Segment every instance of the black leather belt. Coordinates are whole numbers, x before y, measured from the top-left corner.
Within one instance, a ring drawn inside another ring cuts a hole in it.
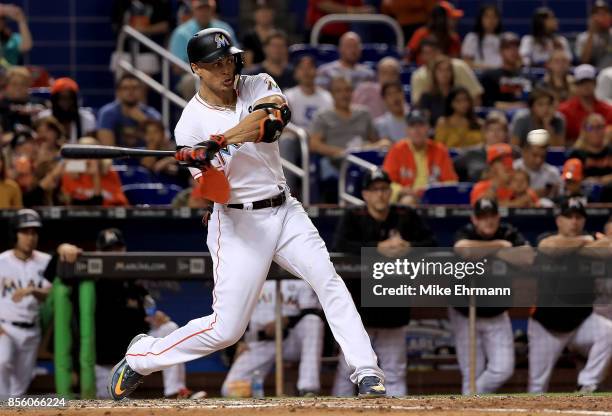
[[[272,198],[266,199],[245,204],[230,204],[226,205],[230,208],[239,209],[250,209],[254,210],[266,208],[275,207],[282,205],[286,200],[286,196],[284,192]]]
[[[0,322],[7,323],[17,327],[24,328],[33,328],[37,325],[35,323],[21,322],[13,322],[4,320],[0,320]]]

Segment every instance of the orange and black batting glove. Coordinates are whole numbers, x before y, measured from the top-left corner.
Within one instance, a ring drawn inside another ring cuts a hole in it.
[[[218,151],[228,144],[224,135],[211,135],[209,140],[199,143],[192,147],[180,147],[175,154],[175,159],[184,166],[203,167],[208,166]]]

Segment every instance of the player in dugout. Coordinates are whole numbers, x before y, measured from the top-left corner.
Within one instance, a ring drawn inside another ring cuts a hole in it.
[[[514,340],[511,322],[506,307],[476,307],[476,314],[476,392],[470,392],[470,359],[468,313],[468,307],[449,308],[449,318],[455,338],[456,353],[462,376],[462,393],[494,393],[514,373]],[[470,222],[457,231],[455,238],[454,251],[461,257],[469,259],[479,259],[487,257],[494,257],[515,266],[526,267],[533,263],[534,251],[522,234],[510,224],[502,222],[496,199],[482,198],[475,202]]]
[[[375,247],[380,255],[389,258],[400,257],[408,253],[411,247],[429,247],[437,245],[432,232],[415,210],[407,206],[391,205],[391,180],[386,172],[378,169],[370,172],[364,177],[362,195],[366,203],[365,207],[360,207],[346,211],[337,229],[335,247],[336,251],[360,255],[362,247]],[[407,394],[406,381],[406,357],[407,353],[406,332],[410,319],[410,308],[369,308],[361,306],[361,293],[360,280],[347,280],[346,283],[357,306],[382,368],[386,375],[386,385],[388,394],[395,396],[403,396]],[[353,396],[355,388],[349,379],[350,369],[341,355],[332,392],[335,396]]]
[[[33,377],[41,335],[39,314],[41,305],[50,294],[51,282],[54,278],[58,260],[65,261],[75,261],[80,249],[73,245],[65,243],[59,245],[53,256],[37,250],[42,221],[38,213],[31,209],[18,210],[12,221],[9,239],[13,248],[0,253],[0,399],[22,396],[26,393]]]

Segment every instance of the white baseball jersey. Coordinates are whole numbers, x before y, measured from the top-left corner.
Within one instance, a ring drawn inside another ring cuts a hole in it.
[[[51,286],[50,282],[43,277],[44,273],[51,258],[48,254],[37,251],[34,251],[31,257],[25,261],[18,259],[15,255],[13,250],[8,250],[0,254],[0,319],[11,322],[21,322],[32,323],[36,321],[38,317],[40,306],[38,300],[33,296],[24,297],[20,302],[13,302],[12,297],[16,289],[28,287],[47,288]]]
[[[320,305],[315,293],[307,283],[301,280],[291,279],[281,280],[282,308],[281,314],[285,317],[297,316],[304,309],[319,309]],[[256,306],[252,315],[249,327],[249,331],[257,331],[263,328],[267,324],[275,320],[276,290],[276,281],[266,281],[263,287]]]
[[[283,173],[278,143],[249,143],[230,145],[218,152],[211,164],[225,174],[228,179],[231,190],[229,203],[241,203],[252,202],[276,196],[286,188],[286,181]],[[274,95],[285,96],[272,78],[266,74],[259,74],[255,76],[240,76],[236,90],[238,95],[235,110],[214,107],[206,102],[196,93],[184,109],[175,129],[175,138],[177,146],[193,146],[209,139],[210,135],[223,133],[236,125],[249,114],[250,107],[260,99]],[[196,180],[203,174],[195,167],[189,169]]]

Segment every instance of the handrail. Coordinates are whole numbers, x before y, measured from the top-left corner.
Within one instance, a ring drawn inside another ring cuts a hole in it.
[[[130,37],[133,38],[165,59],[178,66],[186,72],[191,73],[191,67],[185,62],[149,38],[128,25],[124,25],[118,37],[117,46],[117,52],[121,52],[124,51],[124,45],[126,37]]]
[[[191,67],[186,63],[129,25],[124,25],[119,33],[116,50],[118,59],[117,63],[119,67],[132,74],[148,86],[160,94],[162,98],[162,114],[164,125],[169,128],[170,113],[169,102],[183,109],[188,103],[170,89],[170,62],[188,74],[192,74]],[[308,134],[304,129],[290,122],[286,128],[294,133],[299,141],[301,153],[301,168],[290,162],[281,158],[282,165],[289,171],[302,179],[302,201],[307,207],[310,203],[310,182],[309,167],[310,161],[308,141]],[[135,57],[138,52],[138,44],[142,44],[161,57],[162,61],[162,83],[135,67]],[[121,53],[125,50],[125,43],[128,37],[135,40],[131,52],[132,56],[132,63],[122,57]]]
[[[302,179],[302,201],[307,207],[310,203],[310,157],[308,139],[308,134],[306,130],[290,122],[286,128],[292,132],[295,133],[298,139],[300,147],[302,169],[292,163],[284,159],[281,159],[283,166]]]
[[[318,39],[320,32],[325,25],[331,22],[354,22],[377,23],[384,23],[391,26],[396,36],[398,52],[399,51],[403,50],[405,43],[404,35],[401,26],[392,18],[388,16],[379,14],[329,14],[319,19],[314,25],[311,32],[310,40],[310,44],[314,46],[318,45]]]
[[[169,105],[170,101],[176,105],[181,106],[175,98],[180,98],[170,90],[170,62],[188,74],[192,72],[190,66],[167,50],[133,28],[128,25],[124,25],[121,30],[118,37],[116,52],[118,66],[137,76],[143,82],[161,94],[162,100],[162,117],[164,125],[168,128],[170,120],[170,109]],[[142,71],[137,75],[135,71],[139,71],[135,68],[136,58],[141,44],[148,48],[160,57],[162,61],[162,84],[159,83]],[[131,63],[122,56],[125,49],[125,43],[128,37],[133,39],[139,43],[133,42],[130,53],[132,60]],[[133,70],[127,69],[131,66]]]
[[[340,168],[338,184],[339,205],[343,207],[346,206],[345,202],[355,205],[364,205],[364,201],[346,192],[346,181],[349,165],[353,164],[368,170],[373,171],[378,169],[378,166],[352,154],[347,154],[343,160]]]

